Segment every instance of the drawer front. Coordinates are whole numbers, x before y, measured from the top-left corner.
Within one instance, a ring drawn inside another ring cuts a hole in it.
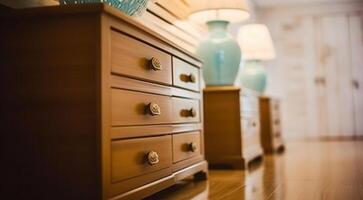
[[[259,111],[259,102],[257,97],[249,95],[243,94],[242,94],[240,98],[240,102],[241,108],[240,106],[241,112],[241,114],[244,116],[252,116],[258,113]]]
[[[175,57],[173,57],[173,84],[176,86],[187,89],[197,91],[201,90],[199,86],[200,84],[199,69]]]
[[[173,161],[174,163],[196,156],[201,155],[201,138],[200,133],[201,132],[198,131],[194,132],[178,134],[174,134],[173,137]]]
[[[271,130],[274,137],[280,137],[281,135],[281,129],[280,120],[277,118],[276,118],[270,123],[273,123],[272,127],[271,125],[272,129]]]
[[[111,179],[113,183],[115,183],[127,179],[139,176],[166,168],[170,167],[172,163],[172,152],[171,135],[166,135],[168,136],[152,137],[136,139],[131,139],[115,141],[111,142]]]
[[[172,122],[171,113],[172,112],[171,97],[131,91],[118,89],[111,89],[111,126],[137,125],[164,124]]]
[[[277,128],[281,126],[281,122],[279,117],[275,115],[274,117],[272,114],[271,119],[271,127]]]
[[[275,100],[272,100],[270,101],[272,109],[277,112],[279,112],[280,108],[279,102]]]
[[[166,53],[137,40],[122,34],[115,31],[111,31],[111,69],[113,73],[120,74],[137,78],[150,81],[168,84],[171,85],[172,81],[171,56]]]
[[[280,116],[280,103],[279,105],[278,101],[270,101],[270,111],[273,118],[279,118]]]
[[[247,117],[242,119],[243,120],[242,123],[245,123],[244,128],[243,126],[244,132],[247,134],[243,134],[243,138],[244,138],[243,144],[246,146],[252,146],[256,144],[260,144],[260,126],[258,118],[254,117]]]
[[[255,134],[259,134],[260,129],[260,125],[259,122],[258,117],[243,117],[241,118],[241,122],[242,130],[244,135]]]
[[[176,123],[199,122],[200,120],[200,109],[199,100],[190,99],[186,99],[174,97],[172,98],[173,114],[172,112],[173,118],[173,122]]]

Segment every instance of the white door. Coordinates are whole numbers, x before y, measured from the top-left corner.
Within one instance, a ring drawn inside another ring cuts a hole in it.
[[[351,54],[350,42],[349,19],[346,15],[336,15],[334,16],[327,16],[321,17],[320,35],[321,35],[319,47],[321,54],[319,62],[323,72],[323,81],[322,83],[325,87],[325,100],[326,112],[324,118],[326,118],[327,126],[327,132],[325,136],[333,137],[340,136],[350,136],[354,135],[354,120],[353,113],[354,109],[352,83]]]
[[[363,136],[363,35],[362,31],[363,27],[362,25],[363,21],[362,19],[362,15],[350,15],[349,18],[350,45],[351,47],[351,56],[352,78],[353,97],[354,113],[354,124],[355,128],[354,131],[356,136]]]

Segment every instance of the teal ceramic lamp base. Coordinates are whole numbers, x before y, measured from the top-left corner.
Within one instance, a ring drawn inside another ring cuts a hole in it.
[[[204,63],[203,74],[204,80],[207,86],[210,85],[233,85],[236,78],[239,67],[241,56],[241,51],[238,44],[236,40],[226,32],[229,22],[220,20],[216,20],[214,21],[209,21],[207,24],[209,28],[209,34],[207,39],[202,42],[197,49],[197,53],[200,57]]]
[[[263,93],[265,90],[267,82],[267,76],[265,68],[262,61],[256,60],[248,60],[250,61],[246,61],[243,69],[241,75],[241,86],[244,87],[254,90],[258,92]]]

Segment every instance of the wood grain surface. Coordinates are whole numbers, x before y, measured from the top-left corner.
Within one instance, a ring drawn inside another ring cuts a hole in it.
[[[273,199],[278,200],[320,200],[324,199],[329,200],[358,200],[363,199],[363,158],[361,152],[363,152],[363,141],[341,141],[319,142],[297,142],[287,143],[286,151],[282,154],[270,154],[264,157],[263,162],[257,163],[247,171],[239,170],[210,170],[209,175],[209,180],[206,182],[200,182],[189,179],[146,199],[149,200],[155,199],[162,200],[172,199],[177,200],[193,199],[214,200],[269,200]]]
[[[217,87],[207,87],[204,91],[204,105],[205,127],[205,146],[206,158],[212,167],[229,167],[241,169],[245,168],[249,162],[262,155],[262,149],[260,144],[259,123],[258,103],[256,94],[251,92],[245,92],[245,89],[241,89],[233,86],[219,86]]]
[[[272,153],[283,149],[283,141],[281,129],[281,124],[280,109],[281,105],[279,100],[267,97],[264,97],[259,99],[260,110],[261,138],[261,142],[263,149],[265,153]]]
[[[145,80],[167,84],[172,85],[172,76],[171,55],[158,49],[144,43],[119,32],[113,30],[111,33],[111,56],[112,72],[119,74],[133,77]],[[154,70],[149,66],[149,62],[151,58],[157,59],[160,63],[162,67],[161,70]]]
[[[187,63],[194,65],[199,79],[201,63],[192,54],[183,51],[173,43],[113,8],[103,4],[83,4],[75,5],[24,9],[1,14],[0,42],[3,48],[0,49],[2,64],[0,68],[0,89],[5,95],[1,97],[1,122],[2,132],[6,133],[1,140],[1,149],[5,173],[1,186],[3,199],[89,199],[140,199],[167,187],[181,179],[195,174],[199,177],[206,177],[207,164],[204,160],[204,155],[195,156],[176,163],[172,163],[172,134],[195,131],[203,132],[201,108],[194,124],[173,123],[172,110],[172,98],[183,98],[183,106],[190,107],[188,100],[199,103],[201,98],[201,93],[172,86],[172,66],[171,57],[177,57]],[[149,147],[160,152],[160,167],[154,167],[139,162]],[[150,56],[159,57],[164,67],[161,74],[151,73],[145,67],[145,62]],[[152,116],[145,113],[145,106],[151,102],[157,103],[161,109],[161,114]],[[203,152],[203,140],[201,135],[200,152]]]

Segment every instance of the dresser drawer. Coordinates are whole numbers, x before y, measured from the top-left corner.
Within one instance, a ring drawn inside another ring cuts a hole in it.
[[[280,106],[278,102],[276,101],[270,101],[270,111],[272,118],[280,118]]]
[[[279,112],[280,108],[279,102],[274,100],[272,100],[270,101],[272,109],[277,112]]]
[[[201,138],[200,133],[201,132],[197,131],[196,132],[184,133],[179,134],[175,134],[171,137],[173,137],[173,161],[174,163],[196,156],[201,155]]]
[[[259,134],[260,127],[259,120],[257,117],[243,117],[241,118],[241,122],[242,130],[244,135],[255,134]]]
[[[197,91],[201,90],[200,89],[199,85],[200,83],[199,73],[199,69],[175,57],[173,57],[173,84],[176,86],[187,89]]]
[[[111,179],[113,183],[121,181],[127,179],[139,176],[166,168],[170,167],[172,163],[172,150],[171,135],[166,135],[168,136],[152,137],[136,139],[131,139],[115,141],[111,142]]]
[[[278,138],[281,137],[281,128],[279,127],[274,127],[273,130],[273,136]]]
[[[171,97],[167,96],[157,95],[145,93],[126,90],[116,89],[111,89],[111,126],[137,125],[164,124],[172,122],[172,104]]]
[[[242,94],[240,98],[240,104],[241,114],[244,116],[252,116],[258,114],[259,110],[259,102],[257,97],[255,96],[244,94]]]
[[[113,73],[120,74],[145,80],[167,84],[172,85],[172,80],[171,56],[168,54],[142,42],[115,31],[111,31],[111,69]]]
[[[243,143],[246,147],[256,145],[256,144],[260,145],[260,128],[259,119],[255,117],[244,117],[246,118],[242,118],[244,124],[243,131],[246,133],[244,134],[243,135],[244,139]]]
[[[280,121],[279,117],[277,116],[272,116],[270,117],[271,121],[271,126],[274,127],[280,127],[281,122]]]
[[[195,122],[199,122],[200,120],[200,109],[199,100],[189,99],[188,99],[173,97],[172,100],[173,113],[172,114],[174,123],[180,123]]]

